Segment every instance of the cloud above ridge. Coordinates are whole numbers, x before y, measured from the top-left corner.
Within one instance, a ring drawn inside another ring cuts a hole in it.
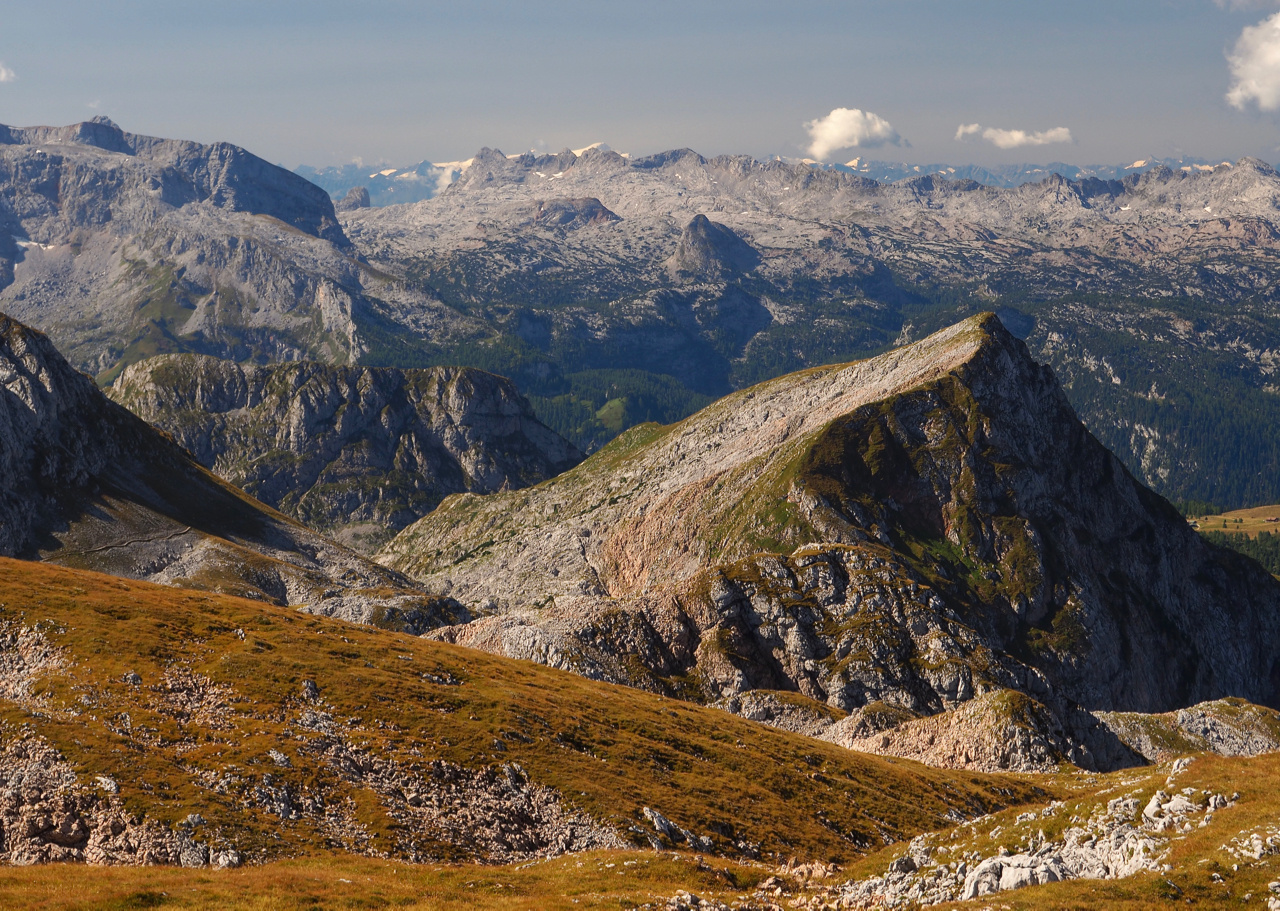
[[[1233,81],[1226,95],[1226,100],[1234,107],[1243,110],[1253,101],[1261,111],[1275,111],[1280,109],[1280,12],[1257,24],[1244,28],[1231,53],[1227,55]]]
[[[15,81],[17,77],[15,72],[1,61],[0,62],[0,83],[6,83]]]
[[[838,150],[850,148],[875,148],[887,145],[901,146],[906,142],[887,120],[875,114],[858,109],[836,108],[824,117],[802,124],[812,140],[808,150],[811,157],[820,160],[825,160]]]
[[[980,134],[983,139],[1001,149],[1010,149],[1059,143],[1070,143],[1074,141],[1069,129],[1063,126],[1036,132],[1021,130],[1012,130],[988,127],[984,129],[980,124],[960,124],[954,137],[956,141],[964,141],[970,136]]]

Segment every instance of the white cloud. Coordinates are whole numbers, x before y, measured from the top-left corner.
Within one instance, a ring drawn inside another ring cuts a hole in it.
[[[803,125],[812,139],[808,152],[814,159],[825,160],[838,150],[849,148],[874,148],[886,145],[902,145],[904,141],[888,121],[873,113],[857,109],[837,108],[824,117],[807,122]]]
[[[1037,146],[1055,143],[1069,143],[1074,141],[1069,129],[1065,127],[1059,127],[1037,132],[1030,132],[1023,130],[1010,130],[995,128],[982,128],[980,124],[961,124],[955,135],[955,141],[963,141],[972,135],[981,134],[982,138],[1001,149],[1011,149],[1029,146]]]
[[[5,83],[15,81],[17,77],[15,72],[10,68],[6,66],[3,62],[0,62],[0,83]]]
[[[1236,108],[1243,109],[1251,102],[1255,102],[1261,111],[1274,111],[1280,108],[1280,12],[1259,23],[1244,29],[1228,59],[1233,81],[1226,95],[1227,101]]]
[[[1031,133],[1021,130],[1009,130],[990,128],[983,131],[983,138],[1002,149],[1009,149],[1030,146],[1037,146],[1056,143],[1071,143],[1073,139],[1068,128],[1058,127],[1047,130]]]

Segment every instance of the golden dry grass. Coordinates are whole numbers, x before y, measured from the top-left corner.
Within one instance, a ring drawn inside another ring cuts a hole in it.
[[[1276,504],[1232,511],[1219,515],[1190,517],[1190,521],[1195,522],[1201,531],[1215,531],[1246,535],[1252,538],[1262,531],[1280,533],[1280,504]]]
[[[187,870],[167,868],[125,868],[48,867],[0,869],[0,907],[35,911],[155,908],[192,909],[249,909],[253,911],[292,911],[296,909],[403,909],[407,911],[515,911],[519,909],[620,909],[670,896],[682,889],[729,901],[746,892],[768,874],[761,868],[717,861],[698,863],[692,857],[650,852],[594,852],[530,864],[493,867],[466,865],[409,865],[346,856],[316,857],[236,870]]]
[[[321,786],[352,802],[379,850],[394,849],[398,827],[372,791],[337,777],[307,757],[295,719],[303,680],[316,681],[328,710],[360,747],[411,767],[439,758],[469,768],[517,761],[534,781],[557,789],[568,802],[623,830],[643,822],[642,807],[655,807],[685,829],[712,836],[722,851],[740,839],[759,843],[764,855],[844,861],[870,846],[942,825],[947,812],[971,813],[1042,797],[1046,792],[1025,779],[929,769],[912,762],[854,754],[833,745],[785,733],[714,710],[466,649],[224,596],[162,587],[46,565],[0,560],[0,619],[38,627],[71,658],[71,665],[42,679],[28,705],[0,701],[0,720],[11,732],[26,726],[49,739],[86,780],[103,773],[116,779],[128,808],[171,824],[197,811],[230,842],[255,857],[330,850],[325,835],[305,819],[286,822],[196,784],[197,771],[253,777],[265,770],[300,790]],[[207,678],[228,692],[220,730],[167,710],[160,681],[175,668]],[[276,769],[264,756],[275,748],[292,758],[294,769]],[[141,675],[142,687],[123,682],[129,671]]]

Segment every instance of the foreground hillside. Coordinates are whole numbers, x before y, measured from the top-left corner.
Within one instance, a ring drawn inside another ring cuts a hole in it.
[[[1204,543],[1172,507],[1133,479],[1079,422],[1056,381],[994,317],[984,315],[872,360],[794,374],[731,395],[677,425],[637,427],[570,472],[523,492],[452,498],[386,546],[379,559],[481,612],[497,614],[441,633],[451,640],[742,710],[754,690],[791,690],[840,713],[866,748],[885,730],[983,698],[998,723],[1041,731],[1043,755],[1111,768],[1137,759],[1091,711],[1165,712],[1224,695],[1277,704],[1275,661],[1280,641],[1280,586],[1256,564]]]
[[[0,752],[0,816],[6,828],[0,858],[12,864],[57,860],[224,866],[326,852],[414,860],[515,861],[586,849],[665,845],[742,858],[798,857],[841,861],[890,841],[1048,793],[1037,785],[1005,777],[945,772],[863,756],[707,709],[525,663],[223,596],[182,591],[39,564],[0,559]]]
[[[198,355],[163,355],[128,367],[108,391],[112,398],[172,436],[210,470],[270,506],[359,550],[373,550],[402,528],[431,511],[447,494],[519,488],[551,477],[579,462],[582,454],[536,419],[528,402],[508,380],[468,367],[407,370],[329,366],[312,362],[270,366],[243,365]]]
[[[0,559],[0,861],[23,869],[0,869],[0,904],[26,908],[529,908],[620,907],[685,908],[867,907],[994,894],[1010,907],[1142,908],[1175,897],[1211,904],[1248,895],[1261,906],[1280,850],[1279,758],[1200,757],[1112,774],[991,775],[935,771],[915,763],[865,756],[703,708],[521,662],[219,595],[176,590],[53,566]]]

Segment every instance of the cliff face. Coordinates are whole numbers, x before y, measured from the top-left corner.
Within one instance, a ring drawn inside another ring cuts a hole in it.
[[[168,432],[204,466],[264,502],[359,549],[372,549],[435,508],[446,495],[463,492],[486,493],[532,485],[575,465],[582,458],[574,447],[535,419],[530,405],[508,380],[475,369],[444,367],[422,370],[333,367],[311,363],[255,367],[194,355],[167,355],[143,361],[126,369],[108,393],[146,421]]]
[[[455,640],[710,700],[756,689],[791,689],[847,711],[879,701],[929,715],[1002,688],[1019,691],[1050,707],[1065,724],[1094,728],[1076,709],[1164,711],[1227,695],[1277,705],[1280,586],[1258,566],[1204,544],[1169,505],[1134,480],[1079,422],[1055,381],[993,317],[985,315],[870,361],[796,374],[736,393],[676,426],[637,428],[566,475],[531,491],[451,499],[388,545],[380,559],[485,610],[506,614],[448,632]]]
[[[415,632],[467,616],[439,598],[432,598],[405,579],[291,521],[207,472],[168,438],[101,394],[88,377],[70,368],[46,337],[0,314],[0,555],[31,558],[133,578],[230,593]]]
[[[315,185],[226,142],[209,145],[135,135],[105,120],[57,128],[0,129],[0,309],[50,334],[73,363],[98,375],[158,352],[186,350],[233,356],[293,359],[308,355],[338,362],[352,360],[364,350],[353,320],[363,301],[359,263],[337,220],[331,199]]]

